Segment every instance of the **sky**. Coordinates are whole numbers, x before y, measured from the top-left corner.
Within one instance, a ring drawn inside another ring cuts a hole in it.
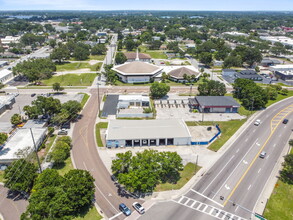
[[[196,10],[219,11],[258,11],[262,10],[269,11],[293,11],[293,0],[221,0],[0,0],[0,10]]]

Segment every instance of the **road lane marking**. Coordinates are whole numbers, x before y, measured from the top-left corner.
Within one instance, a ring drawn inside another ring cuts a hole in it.
[[[255,144],[256,142],[257,144],[258,139],[259,138],[257,138],[254,143],[253,143],[249,149],[239,162],[232,172],[230,174],[226,180],[224,182],[217,192],[215,194],[212,199],[214,199],[214,197],[218,194],[221,189],[226,183],[229,178],[233,175],[235,171],[247,155]]]
[[[106,200],[112,207],[116,212],[119,212],[107,198],[102,192],[99,188],[95,182],[94,183],[95,187],[97,188],[102,195]],[[86,165],[84,161],[83,164],[86,169],[87,170],[88,170]]]
[[[190,189],[190,191],[192,191],[205,198],[218,205],[221,207],[223,207],[223,205],[219,203],[204,195],[200,193],[193,189]]]
[[[273,147],[274,149],[276,146],[276,144],[274,144]]]
[[[285,114],[281,120],[279,120],[278,124],[274,127],[269,136],[253,160],[239,180],[236,185],[228,196],[223,204],[225,206],[238,187],[248,172],[251,168],[252,166],[255,162],[261,152],[267,144],[269,140],[270,140],[276,129],[284,118],[292,112],[287,112],[289,113]],[[291,105],[280,111],[275,115],[271,121],[272,122],[277,115],[281,112],[290,107],[293,107],[293,105]]]
[[[228,190],[230,190],[230,188],[226,183],[225,188]]]
[[[248,191],[251,187],[251,183],[248,188]]]
[[[234,154],[230,159],[220,171],[216,176],[209,184],[202,193],[203,195],[204,193],[208,188],[220,174],[231,161],[235,156]]]
[[[271,156],[269,154],[266,159],[267,159]]]
[[[248,141],[248,137],[245,141],[246,143]]]
[[[248,162],[244,160],[243,161],[244,164],[248,164]]]
[[[240,149],[238,148],[236,152],[237,153],[238,153]]]
[[[253,134],[256,130],[255,128],[253,131]]]
[[[259,174],[261,170],[261,167],[258,171]]]
[[[260,144],[258,143],[255,144],[258,146],[260,146]]]
[[[121,212],[115,215],[108,219],[110,220],[114,219],[123,213]]]

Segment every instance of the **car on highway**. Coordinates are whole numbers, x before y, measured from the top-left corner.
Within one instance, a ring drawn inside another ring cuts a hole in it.
[[[30,95],[32,96],[30,97],[33,97],[37,94],[35,93],[34,93]]]
[[[264,159],[266,155],[266,152],[264,151],[262,151],[259,156],[260,158]]]
[[[119,210],[127,216],[131,215],[131,211],[124,203],[120,203],[122,204],[119,204]]]
[[[260,119],[257,119],[254,123],[254,125],[258,126],[258,124],[259,126],[261,122]]]
[[[145,213],[145,209],[144,208],[140,203],[136,202],[134,202],[133,205],[132,205],[135,210],[140,214],[144,214]]]
[[[283,122],[283,124],[287,124],[289,120],[288,119],[284,119]]]

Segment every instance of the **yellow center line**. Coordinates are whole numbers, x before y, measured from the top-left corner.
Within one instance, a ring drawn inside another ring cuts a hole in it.
[[[259,155],[266,145],[274,133],[276,129],[281,122],[286,116],[292,112],[293,111],[288,111],[279,121],[276,127],[274,128],[273,129],[270,134],[266,141],[261,148],[251,163],[235,186],[223,204],[223,206],[225,206],[231,197],[235,192],[238,187],[243,180],[246,175],[251,168],[252,166],[255,162]],[[277,114],[277,115],[281,112],[287,109],[288,108],[292,107],[293,105],[291,105],[282,110],[278,113]],[[275,115],[272,120],[277,116]]]

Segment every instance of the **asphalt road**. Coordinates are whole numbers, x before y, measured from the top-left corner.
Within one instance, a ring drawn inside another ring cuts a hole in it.
[[[255,126],[252,122],[239,136],[231,146],[215,164],[208,170],[197,184],[186,194],[172,201],[165,202],[174,204],[168,208],[165,203],[160,203],[149,209],[145,215],[139,219],[166,219],[166,212],[170,219],[210,219],[211,216],[214,219],[231,219],[238,220],[251,218],[251,211],[253,211],[259,197],[277,161],[280,157],[283,150],[292,132],[293,124],[293,97],[288,99],[273,106],[263,111],[258,117],[261,121],[260,126]],[[264,159],[259,158],[259,154],[263,151],[267,153]],[[285,126],[282,122],[284,118],[288,118],[289,122]],[[155,210],[164,210],[160,213]],[[181,213],[179,217],[177,213]]]
[[[12,195],[8,194],[8,189],[1,185],[0,186],[0,200],[1,214],[5,220],[19,220],[22,213],[25,212],[28,202],[27,200],[23,199],[17,195]]]
[[[98,112],[98,107],[97,103],[98,99],[97,91],[92,89],[91,94],[92,94],[87,104],[82,112],[83,118],[75,124],[72,137],[73,141],[72,155],[77,169],[84,169],[90,171],[95,180],[95,196],[96,202],[101,209],[108,218],[115,216],[118,216],[114,219],[124,219],[125,217],[118,209],[119,204],[123,202],[129,207],[131,207],[131,205],[135,200],[131,198],[122,197],[118,195],[118,189],[115,185],[111,178],[109,173],[103,163],[98,153],[97,148],[94,130],[96,119]],[[103,90],[100,90],[100,101],[101,99]]]

